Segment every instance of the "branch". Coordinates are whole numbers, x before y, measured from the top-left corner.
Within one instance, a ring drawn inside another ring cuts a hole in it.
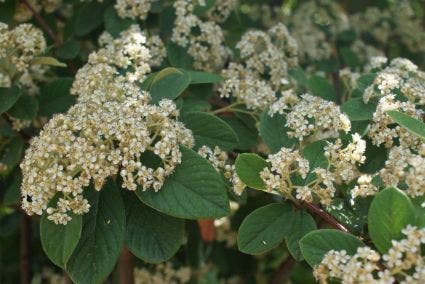
[[[133,267],[133,256],[129,250],[127,248],[123,248],[119,257],[118,266],[119,281],[117,282],[120,284],[133,284],[134,282]]]
[[[29,0],[20,0],[32,13],[36,20],[42,28],[49,36],[53,41],[56,47],[60,47],[62,44],[62,40],[58,37],[44,20],[34,8],[28,1]]]
[[[278,269],[272,280],[271,284],[278,284],[285,283],[286,280],[289,274],[289,272],[294,265],[295,264],[295,260],[290,254],[281,264]]]
[[[320,217],[334,228],[341,231],[345,232],[349,232],[349,231],[343,224],[339,223],[336,219],[316,205],[307,202],[303,202],[302,205],[309,211],[313,214],[318,216]]]
[[[30,269],[30,240],[31,238],[30,219],[27,215],[23,215],[21,220],[20,229],[20,284],[28,284],[31,282]]]

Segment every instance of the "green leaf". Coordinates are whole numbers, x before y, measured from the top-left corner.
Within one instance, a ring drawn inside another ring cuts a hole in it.
[[[300,240],[300,246],[302,254],[305,259],[309,265],[313,267],[321,262],[325,254],[331,250],[339,251],[344,250],[348,253],[346,254],[352,255],[356,253],[358,247],[365,246],[362,242],[354,236],[350,234],[336,230],[332,229],[322,229],[320,230],[316,230],[309,233]]]
[[[390,187],[378,193],[374,198],[371,204],[368,215],[368,225],[370,237],[375,245],[381,253],[386,253],[391,246],[391,240],[397,240],[403,237],[401,230],[409,224],[414,225],[415,215],[415,210],[411,201],[405,193],[396,188]]]
[[[295,68],[289,69],[288,72],[290,76],[291,77],[297,81],[301,86],[307,86],[308,80],[306,75],[300,66]]]
[[[371,103],[366,104],[364,103],[362,98],[354,98],[345,102],[341,107],[342,112],[343,112],[348,115],[351,121],[358,121],[371,120],[375,111],[376,107],[376,105]]]
[[[73,214],[71,216],[72,220],[65,225],[57,225],[52,221],[47,219],[47,214],[45,213],[42,217],[40,223],[40,235],[42,247],[46,254],[53,263],[62,268],[64,268],[76,247],[81,236],[82,226],[82,216]]]
[[[322,98],[326,100],[333,101],[336,99],[336,95],[335,90],[331,84],[324,78],[320,76],[314,75],[308,79],[308,88],[313,94],[314,95]]]
[[[126,206],[126,218],[127,222],[126,229],[126,240],[129,250],[137,257],[149,263],[158,263],[166,261],[175,254],[183,242],[185,230],[184,227],[184,221],[161,213],[145,205],[132,193],[125,193],[124,199]]]
[[[139,189],[136,192],[137,196],[147,205],[161,212],[174,217],[190,219],[211,218],[217,218],[225,216],[229,214],[229,202],[222,179],[208,161],[204,159],[192,150],[181,146],[182,158],[182,163],[176,167],[175,172],[171,176],[167,178],[162,188],[157,193],[152,190],[146,191]]]
[[[104,20],[105,28],[107,32],[111,34],[113,37],[117,37],[121,32],[128,29],[135,21],[131,19],[127,18],[123,18],[119,17],[114,7],[114,5],[110,5],[105,11],[104,16],[103,14]]]
[[[61,62],[55,58],[53,57],[36,57],[32,62],[32,64],[37,65],[45,65],[59,67],[67,67],[67,65],[66,64]]]
[[[33,96],[23,94],[17,101],[14,105],[7,113],[16,118],[24,120],[31,120],[36,117],[38,111],[39,105],[37,99]]]
[[[95,30],[97,28],[102,25],[104,17],[103,16],[107,3],[99,3],[96,1],[92,1],[94,2],[84,3],[78,11],[76,17],[74,24],[74,31],[77,36],[84,36]]]
[[[303,257],[301,251],[299,242],[301,238],[302,238],[308,233],[316,229],[316,225],[315,221],[311,215],[304,210],[298,210],[293,213],[292,222],[292,229],[288,234],[286,238],[287,246],[289,251],[294,258],[294,259],[298,261],[302,261]]]
[[[70,40],[66,42],[60,47],[56,50],[56,56],[61,59],[67,60],[76,58],[78,56],[80,49],[80,43],[74,40]]]
[[[7,142],[5,144],[2,148],[0,154],[0,163],[1,163],[7,166],[7,170],[4,173],[4,175],[8,175],[13,169],[20,161],[23,153],[24,147],[24,142],[20,137],[16,137],[12,139],[11,139]]]
[[[11,108],[16,102],[22,94],[20,89],[18,87],[14,86],[10,88],[4,88],[0,87],[0,114],[3,113]]]
[[[20,190],[21,185],[22,181],[22,175],[20,169],[16,168],[15,169],[7,178],[7,183],[5,186],[5,192],[3,197],[2,204],[7,206],[10,205],[18,204],[21,197]]]
[[[167,58],[171,66],[178,68],[191,69],[192,67],[193,62],[193,58],[189,55],[184,47],[180,46],[175,43],[171,42],[169,42],[166,46],[167,54]]]
[[[223,77],[217,74],[206,72],[196,71],[190,70],[186,70],[186,72],[189,72],[191,77],[191,83],[189,84],[198,84],[213,83],[217,83],[223,81]]]
[[[91,206],[89,212],[83,216],[83,226],[80,240],[70,259],[66,265],[66,270],[73,281],[77,283],[102,283],[113,270],[119,255],[124,238],[125,232],[125,212],[122,199],[119,193],[119,190],[113,182],[109,181],[100,191],[96,191],[91,187],[85,190],[86,196]]]
[[[327,158],[325,157],[324,152],[324,148],[327,144],[328,143],[324,140],[319,140],[309,144],[304,148],[302,153],[303,157],[309,161],[309,164],[310,172],[305,180],[305,184],[307,184],[311,182],[315,177],[315,173],[313,173],[314,169],[318,168],[322,168],[326,169],[329,163]]]
[[[257,144],[258,136],[258,131],[255,125],[255,121],[250,115],[238,113],[234,116],[228,117],[222,117],[223,120],[230,125],[237,135],[238,137],[239,143],[235,149],[242,150],[247,150],[253,147]]]
[[[413,134],[423,139],[425,139],[425,123],[406,114],[401,112],[395,111],[387,111],[388,115],[397,123],[401,126],[403,127]]]
[[[370,73],[362,75],[357,79],[357,89],[359,89],[361,93],[362,94],[367,87],[371,85],[374,81],[377,75],[376,73]]]
[[[263,190],[265,189],[265,185],[263,181],[260,176],[260,172],[265,168],[269,166],[267,162],[262,158],[256,154],[252,153],[242,153],[244,154],[239,154],[235,162],[236,172],[238,176],[242,181],[244,183],[249,187],[256,189]]]
[[[195,149],[197,149],[204,145],[208,146],[213,149],[216,146],[218,146],[224,150],[230,150],[237,146],[238,142],[238,138],[236,134],[230,126],[225,122],[219,118],[213,115],[207,113],[201,112],[188,112],[190,113],[185,113],[181,119],[182,121],[188,129],[192,130],[195,140]]]
[[[290,231],[291,231],[294,214],[292,207],[288,204],[277,203],[273,203],[257,209],[248,215],[244,220],[239,228],[237,240],[239,250],[245,253],[252,254],[260,254],[272,249],[282,242]]]
[[[197,111],[205,111],[210,109],[211,105],[205,100],[204,99],[193,96],[188,96],[190,97],[185,97],[183,101],[183,105],[181,109],[181,113],[184,117],[184,113],[192,112]]]
[[[16,0],[10,0],[6,1],[0,2],[0,22],[7,23],[8,23],[12,20],[15,13],[16,6]]]
[[[157,103],[161,100],[166,98],[169,99],[174,99],[178,97],[189,85],[191,80],[190,74],[184,70],[178,69],[172,67],[168,67],[146,79],[147,83],[143,83],[144,88],[150,92],[152,99],[152,103]]]
[[[288,137],[287,132],[289,129],[285,127],[286,121],[285,117],[280,114],[274,114],[273,117],[269,116],[267,109],[261,114],[260,118],[259,133],[264,142],[268,147],[272,153],[276,153],[283,147],[292,147],[296,140]]]
[[[346,47],[342,47],[340,50],[340,54],[344,63],[348,66],[352,68],[354,68],[360,66],[360,61],[358,57],[350,48]]]
[[[50,116],[56,113],[61,113],[66,111],[75,103],[76,97],[70,94],[70,89],[73,82],[73,78],[59,78],[55,80],[48,83],[41,88],[40,95],[38,96],[39,104],[39,115],[44,116]]]

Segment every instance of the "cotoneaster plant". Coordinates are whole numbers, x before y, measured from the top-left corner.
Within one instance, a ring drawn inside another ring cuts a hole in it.
[[[0,0],[0,185],[0,256],[0,283],[56,283],[62,281],[88,283],[423,283],[425,276],[425,77],[423,57],[425,40],[418,1],[383,2],[363,8],[353,1],[282,1],[190,0],[150,0],[142,1]]]

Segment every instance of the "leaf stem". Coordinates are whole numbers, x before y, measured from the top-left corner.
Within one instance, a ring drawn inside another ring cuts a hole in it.
[[[302,205],[304,207],[311,213],[320,217],[334,228],[341,231],[346,232],[348,233],[349,231],[343,224],[339,223],[336,219],[326,212],[316,205],[311,203],[305,202],[303,202]]]

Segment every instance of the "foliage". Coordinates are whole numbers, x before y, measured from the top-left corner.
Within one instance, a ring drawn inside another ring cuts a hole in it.
[[[84,0],[0,0],[0,235],[0,283],[54,283],[69,280],[76,283],[420,283],[425,279],[425,123],[425,58],[424,7],[421,1],[338,1],[322,0],[292,1],[184,0]]]

